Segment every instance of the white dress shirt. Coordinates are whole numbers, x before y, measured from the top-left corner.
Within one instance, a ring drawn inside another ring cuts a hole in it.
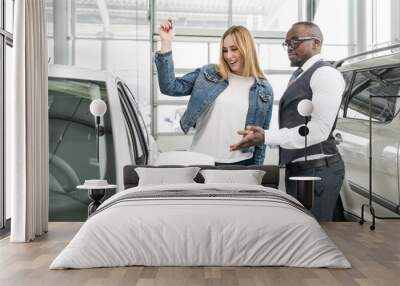
[[[311,115],[311,119],[308,124],[309,132],[307,136],[307,147],[324,141],[328,138],[336,118],[341,102],[342,95],[345,88],[345,82],[341,73],[334,68],[329,66],[324,66],[315,70],[310,80],[310,87],[313,93],[312,100],[314,109]],[[286,149],[303,149],[305,145],[304,137],[299,134],[298,130],[300,126],[305,124],[301,124],[292,128],[283,128],[276,130],[265,130],[265,143],[272,146],[279,146]],[[303,72],[298,76],[296,80],[300,78],[313,64],[322,59],[319,53],[312,57],[305,62],[302,67]],[[307,160],[318,159],[327,155],[322,154],[307,156]],[[294,160],[299,161],[304,160],[305,157]]]

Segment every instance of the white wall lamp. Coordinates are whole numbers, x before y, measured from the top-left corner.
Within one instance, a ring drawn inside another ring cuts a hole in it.
[[[90,107],[90,111],[93,116],[95,116],[96,122],[96,132],[97,160],[98,164],[99,162],[99,137],[105,134],[105,128],[102,126],[100,126],[100,117],[104,115],[105,114],[107,110],[107,106],[105,102],[100,99],[96,99],[91,102]]]
[[[307,136],[309,132],[307,125],[310,119],[313,109],[313,105],[311,101],[307,99],[305,99],[300,101],[297,107],[298,113],[302,116],[303,116],[305,120],[305,124],[299,128],[299,131],[298,131],[301,136],[305,137],[305,152],[304,157],[305,155],[305,161],[307,161]]]
[[[296,181],[297,187],[297,198],[307,209],[311,209],[313,207],[314,197],[314,190],[315,182],[322,179],[319,177],[308,177],[304,176],[302,177],[289,177],[290,180]],[[306,99],[300,101],[297,107],[297,110],[300,115],[304,117],[305,124],[299,127],[298,133],[305,138],[305,142],[304,155],[305,161],[307,161],[307,136],[309,132],[307,125],[311,117],[313,110],[313,105],[311,101]]]

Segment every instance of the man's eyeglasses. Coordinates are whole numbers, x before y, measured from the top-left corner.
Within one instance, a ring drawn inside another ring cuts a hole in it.
[[[299,45],[304,42],[310,40],[319,40],[320,42],[320,39],[315,37],[297,37],[299,38],[294,38],[286,41],[282,43],[283,48],[286,50],[289,48],[293,49],[293,50],[298,48]]]

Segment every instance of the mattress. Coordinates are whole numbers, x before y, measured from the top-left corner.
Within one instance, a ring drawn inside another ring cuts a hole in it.
[[[137,265],[152,266],[277,266],[351,268],[350,264],[343,254],[330,239],[310,213],[295,199],[283,192],[276,189],[252,185],[228,184],[194,184],[187,184],[147,186],[131,188],[117,194],[105,201],[98,209],[82,226],[75,236],[50,265],[50,269],[109,267]]]

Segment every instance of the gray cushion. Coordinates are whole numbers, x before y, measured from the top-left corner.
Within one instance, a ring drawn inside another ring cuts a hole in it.
[[[238,184],[257,185],[261,185],[262,180],[266,172],[262,170],[222,170],[214,169],[216,170],[207,169],[201,171],[201,175],[204,177],[205,183],[233,183]]]
[[[136,167],[135,170],[139,177],[139,186],[158,185],[172,184],[176,184],[195,183],[194,179],[201,168],[197,167],[173,168],[156,168]]]
[[[266,165],[258,166],[254,165],[250,166],[230,165],[215,166],[201,165],[197,165],[194,167],[199,167],[203,170],[208,169],[233,170],[262,170],[266,172],[262,180],[262,185],[267,187],[278,188],[279,182],[279,167],[275,165]],[[155,168],[160,168],[160,166],[140,165],[128,165],[124,167],[124,189],[135,187],[138,185],[139,179],[138,175],[135,170],[136,167]],[[198,183],[204,183],[204,178],[199,172],[195,178],[194,181]],[[186,166],[176,165],[169,165],[165,166],[162,166],[162,168],[170,167],[177,168],[181,168]]]

